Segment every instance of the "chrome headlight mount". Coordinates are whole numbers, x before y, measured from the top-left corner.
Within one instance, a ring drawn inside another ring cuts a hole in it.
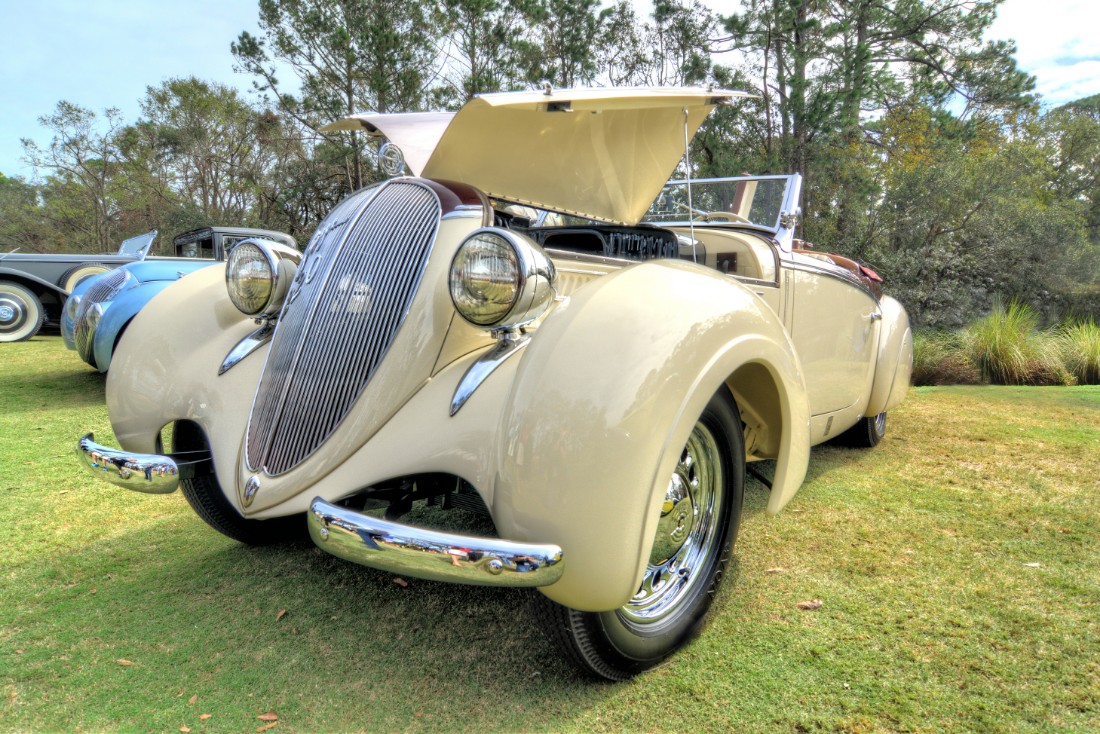
[[[226,261],[226,287],[231,301],[242,313],[255,319],[260,326],[234,346],[224,359],[218,374],[223,374],[272,338],[274,323],[291,287],[302,259],[302,254],[296,249],[273,241],[257,238],[249,238],[236,243],[228,253]]]
[[[556,271],[550,258],[540,246],[522,234],[487,226],[474,232],[460,246],[451,264],[449,286],[453,304],[460,315],[472,325],[489,330],[498,340],[497,344],[473,363],[458,384],[450,406],[450,415],[455,415],[496,368],[526,345],[530,339],[523,327],[543,315],[555,297]]]
[[[449,285],[452,301],[459,314],[472,325],[489,330],[496,335],[511,333],[541,316],[554,299],[556,272],[550,258],[540,246],[522,234],[492,227],[475,230],[459,247],[451,263]]]

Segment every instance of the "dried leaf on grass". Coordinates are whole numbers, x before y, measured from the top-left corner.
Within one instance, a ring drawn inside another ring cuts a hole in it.
[[[285,609],[281,609],[277,614],[275,620],[277,622],[284,618],[287,614],[287,610]]]
[[[1027,563],[1023,563],[1024,567],[1033,568],[1037,568],[1041,567],[1041,563],[1037,562],[1031,562]]]
[[[278,717],[276,713],[272,711],[272,712],[265,713],[257,716],[257,719],[264,721],[277,721]]]
[[[179,731],[185,734],[186,734],[191,731],[190,727],[184,726],[179,727]]]
[[[195,694],[190,697],[188,701],[189,704],[194,705],[197,701],[197,694]]]
[[[119,659],[115,662],[122,666],[133,666],[136,664],[130,660],[124,659]]]
[[[204,721],[210,718],[212,718],[213,715],[209,713],[204,713],[199,716],[199,719]]]
[[[257,734],[266,731],[275,727],[279,722],[275,721],[260,727],[256,729]]]
[[[403,588],[409,587],[409,582],[402,578],[398,577],[393,577],[393,583]]]
[[[823,601],[819,599],[815,599],[799,602],[796,606],[801,610],[809,611],[816,610],[823,606]]]
[[[765,574],[773,574],[783,573],[787,570],[782,567],[774,567],[766,569]]]

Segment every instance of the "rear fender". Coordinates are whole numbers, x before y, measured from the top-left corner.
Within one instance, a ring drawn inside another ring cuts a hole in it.
[[[779,417],[777,468],[768,512],[777,512],[802,484],[808,460],[809,413],[803,380],[793,346],[775,314],[759,298],[732,279],[692,264],[669,260],[640,264],[600,278],[579,290],[547,317],[526,349],[501,420],[493,514],[503,538],[550,540],[562,546],[569,567],[560,581],[541,590],[553,600],[581,610],[609,610],[625,604],[637,588],[648,557],[668,481],[694,423],[715,391],[732,387],[735,393],[771,382],[767,408],[754,412]]]
[[[910,384],[913,360],[913,339],[908,316],[902,305],[888,295],[881,300],[882,327],[874,379],[866,415],[874,416],[895,406],[903,400]]]

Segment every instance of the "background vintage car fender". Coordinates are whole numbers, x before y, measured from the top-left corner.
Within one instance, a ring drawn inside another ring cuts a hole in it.
[[[526,349],[502,416],[497,483],[493,499],[493,514],[503,537],[549,540],[562,545],[569,567],[564,578],[542,591],[557,602],[582,610],[608,610],[623,605],[637,588],[652,544],[659,508],[682,446],[707,402],[723,384],[730,384],[741,403],[755,399],[748,390],[773,390],[756,409],[781,423],[774,487],[767,510],[777,512],[795,492],[804,478],[809,454],[809,410],[797,356],[778,318],[758,297],[733,280],[693,264],[665,260],[641,264],[604,277],[579,290],[547,318]]]
[[[882,327],[873,384],[865,415],[872,416],[892,408],[903,400],[909,387],[912,370],[913,356],[912,334],[907,313],[902,305],[892,297],[885,296],[881,299]]]

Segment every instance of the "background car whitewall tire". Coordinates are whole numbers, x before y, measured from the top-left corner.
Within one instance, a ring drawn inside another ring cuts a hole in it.
[[[40,300],[32,291],[20,284],[9,281],[0,281],[0,342],[15,342],[30,339],[38,333],[45,319],[45,311]]]
[[[619,609],[607,612],[582,612],[559,605],[540,594],[535,599],[535,614],[549,638],[577,668],[588,674],[612,680],[624,680],[653,667],[687,644],[698,632],[725,573],[739,525],[744,492],[745,457],[742,424],[734,401],[724,387],[710,400],[683,449],[670,483],[657,535],[641,588],[631,601]]]

